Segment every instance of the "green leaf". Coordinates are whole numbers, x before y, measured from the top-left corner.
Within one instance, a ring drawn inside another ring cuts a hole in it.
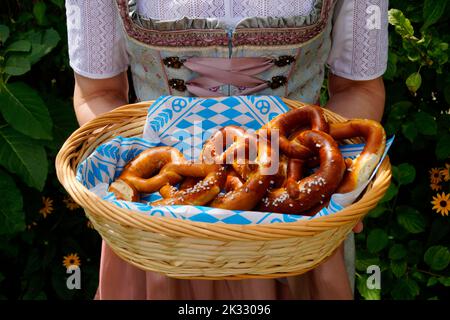
[[[416,170],[413,166],[408,163],[402,163],[398,167],[397,166],[399,175],[398,176],[398,183],[401,185],[412,183],[416,177]]]
[[[51,119],[47,107],[36,91],[24,83],[18,82],[6,85],[0,83],[0,111],[6,120],[13,128],[22,133],[36,139],[51,139],[52,120]]]
[[[379,205],[368,213],[368,217],[373,218],[377,218],[384,214],[387,210],[387,208],[381,205]]]
[[[409,110],[412,106],[412,103],[409,101],[401,101],[392,105],[390,113],[389,112],[389,117],[390,117],[397,120],[401,120],[405,118],[408,114]]]
[[[398,206],[396,210],[397,214],[397,222],[404,228],[409,232],[414,234],[423,232],[426,227],[426,220],[424,216],[420,212],[413,208],[408,206]]]
[[[420,293],[420,289],[416,282],[417,281],[415,281],[411,279],[399,279],[394,285],[394,287],[391,292],[392,297],[397,300],[411,300],[415,298]]]
[[[418,131],[416,126],[414,122],[408,122],[402,125],[402,132],[405,137],[406,137],[412,144],[417,136],[418,132]]]
[[[31,68],[31,66],[27,58],[23,56],[15,56],[15,55],[7,58],[4,69],[4,72],[10,75],[17,76],[22,75],[28,72]]]
[[[425,280],[425,276],[422,272],[416,271],[412,271],[410,274],[412,277],[420,283],[423,283]]]
[[[9,28],[8,26],[0,24],[0,42],[4,44],[9,37],[9,32],[10,34]]]
[[[406,248],[401,244],[395,244],[390,248],[389,253],[389,258],[393,260],[398,260],[402,259],[406,256],[407,252]]]
[[[413,182],[415,178],[416,172],[415,168],[411,165],[408,163],[403,163],[398,166],[393,168],[393,173],[394,177],[400,185],[405,185]]]
[[[0,235],[14,234],[25,229],[25,222],[23,210],[23,204],[21,192],[17,187],[12,177],[2,170],[0,170],[0,193],[2,196],[2,203],[0,207]]]
[[[450,277],[440,277],[439,280],[440,283],[446,287],[449,287],[450,285]]]
[[[397,33],[403,37],[412,37],[414,34],[414,30],[411,24],[409,19],[407,19],[401,11],[397,9],[390,9],[388,12],[388,20],[390,24],[394,26]]]
[[[398,191],[398,187],[392,182],[391,183],[382,199],[381,198],[380,203],[384,203],[389,201],[391,200],[397,195]]]
[[[391,270],[395,277],[397,278],[401,278],[405,273],[407,269],[407,265],[406,261],[396,261],[392,260],[390,264]]]
[[[425,112],[419,112],[414,115],[414,118],[415,124],[420,132],[425,135],[435,135],[437,132],[437,126],[436,119],[432,116],[429,114]]]
[[[28,40],[19,40],[12,43],[6,48],[6,52],[26,52],[30,51],[31,47],[31,42]]]
[[[78,128],[78,124],[76,118],[73,106],[69,101],[63,101],[57,98],[53,95],[47,94],[42,95],[42,96],[48,106],[49,112],[54,124],[53,125],[53,139],[45,143],[47,147],[48,147],[54,150],[59,151],[60,148],[69,135]]]
[[[46,4],[42,1],[38,1],[40,2],[35,2],[33,8],[33,13],[35,17],[37,22],[39,25],[43,25],[46,24]]]
[[[357,278],[357,287],[358,291],[362,297],[366,300],[380,300],[381,296],[381,290],[379,289],[369,289],[367,285],[367,282],[368,276],[366,275],[362,276]]]
[[[438,279],[435,277],[430,277],[427,282],[427,287],[430,287],[436,285],[438,283]]]
[[[40,60],[42,57],[49,53],[52,49],[56,47],[56,46],[60,40],[59,34],[52,28],[39,32],[35,31],[30,31],[27,36],[31,43],[31,51],[28,56],[31,64],[33,64]]]
[[[445,11],[446,4],[448,0],[425,0],[423,8],[423,17],[425,21],[423,27],[422,25],[422,30],[424,30],[430,26],[438,21]]]
[[[17,174],[28,186],[33,187],[39,190],[42,190],[47,176],[48,168],[48,164],[45,149],[37,143],[28,137],[7,126],[6,126],[0,128],[0,164],[11,172]]]
[[[64,8],[64,0],[52,0],[50,1],[61,9]]]
[[[380,251],[385,248],[388,243],[388,236],[384,230],[380,229],[375,229],[371,230],[367,238],[367,249],[372,253],[376,253]]]
[[[437,246],[433,246],[429,248],[428,249],[425,253],[424,258],[425,262],[434,270],[438,271],[443,270],[449,265],[450,261],[450,254],[449,249],[443,246],[439,245]]]
[[[439,138],[437,143],[435,152],[438,159],[441,160],[445,159],[449,157],[450,157],[450,135],[448,134],[444,134],[446,135],[443,135]]]
[[[405,83],[408,88],[410,92],[415,93],[420,87],[422,83],[422,79],[420,73],[418,72],[414,72],[407,78]]]
[[[363,272],[367,272],[368,267],[374,265],[380,265],[380,261],[379,257],[368,254],[366,252],[362,251],[358,251],[357,253],[357,257],[355,261],[355,266],[357,270]]]

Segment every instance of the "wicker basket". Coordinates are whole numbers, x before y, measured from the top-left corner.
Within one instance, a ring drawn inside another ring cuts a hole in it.
[[[150,217],[142,213],[134,212],[121,208],[101,199],[75,179],[77,165],[89,155],[98,146],[116,136],[132,137],[141,135],[150,101],[120,107],[91,121],[73,133],[64,144],[56,159],[56,167],[59,180],[74,200],[85,209],[86,214],[97,231],[119,257],[141,269],[159,272],[171,277],[190,279],[221,279],[274,278],[301,274],[315,267],[333,253],[351,231],[355,224],[377,205],[389,186],[391,177],[391,167],[387,156],[380,167],[375,178],[358,201],[336,214],[298,222],[254,225],[213,224],[161,217]],[[341,122],[346,119],[324,109],[328,122]],[[284,99],[285,103],[293,109],[305,105],[300,102]]]

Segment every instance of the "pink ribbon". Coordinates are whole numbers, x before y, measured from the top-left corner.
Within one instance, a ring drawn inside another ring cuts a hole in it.
[[[198,73],[200,76],[191,80],[186,82],[186,86],[188,91],[197,96],[211,97],[224,95],[210,90],[214,88],[223,85],[232,85],[238,87],[248,87],[239,94],[243,95],[255,93],[268,87],[268,82],[260,79],[254,76],[272,67],[273,63],[272,59],[263,57],[213,58],[201,57],[193,57],[188,59],[182,64],[187,68],[194,72]]]

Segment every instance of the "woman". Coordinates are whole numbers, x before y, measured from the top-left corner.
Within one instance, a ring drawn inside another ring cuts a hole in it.
[[[309,103],[317,103],[326,65],[330,70],[328,86],[330,98],[326,107],[346,117],[382,120],[385,95],[381,75],[385,72],[387,56],[387,0],[260,0],[256,1],[220,0],[105,0],[100,1],[66,0],[70,63],[75,72],[74,106],[78,120],[81,125],[101,114],[128,103],[128,91],[127,68],[131,68],[133,84],[138,100],[151,100],[161,95],[206,96],[264,94],[284,96]],[[107,245],[103,243],[97,299],[352,299],[354,247],[352,235],[341,248],[325,263],[305,275],[283,279],[228,281],[196,281],[171,279],[159,274],[141,271],[118,258]],[[360,222],[353,231],[360,232],[363,226]]]

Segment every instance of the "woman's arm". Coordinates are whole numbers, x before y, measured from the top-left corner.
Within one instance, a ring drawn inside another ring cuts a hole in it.
[[[128,81],[126,71],[118,75],[111,78],[103,79],[90,79],[75,73],[74,105],[76,116],[80,125],[82,125],[101,114],[112,110],[117,107],[128,103]]]
[[[383,115],[385,99],[385,94],[383,81],[381,77],[373,80],[365,81],[353,81],[331,74],[329,75],[329,87],[330,99],[327,105],[327,108],[347,118],[366,118],[381,121]],[[344,249],[342,244],[331,257],[324,263],[320,265],[309,273],[310,280],[309,294],[312,299],[352,299],[353,296],[347,274],[344,258]],[[362,222],[359,222],[352,231],[357,233],[362,231]]]
[[[330,99],[327,104],[327,108],[347,118],[366,118],[381,121],[383,115],[385,99],[385,92],[382,77],[366,81],[357,81],[346,79],[330,73],[328,83]]]

